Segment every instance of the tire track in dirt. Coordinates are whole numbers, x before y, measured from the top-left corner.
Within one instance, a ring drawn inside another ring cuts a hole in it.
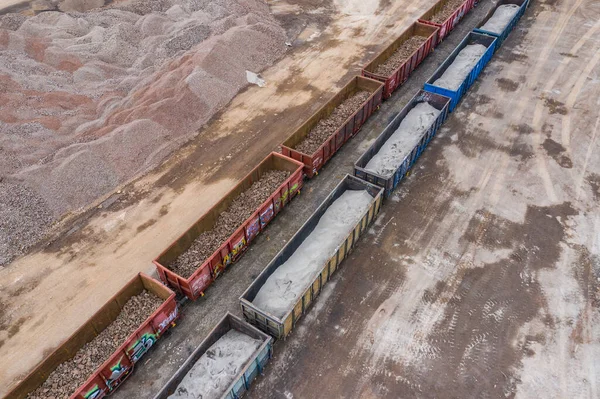
[[[600,60],[600,48],[597,48],[594,55],[591,60],[587,61],[586,66],[580,74],[575,74],[572,76],[578,76],[577,81],[567,96],[565,104],[565,108],[567,109],[567,114],[562,116],[562,121],[561,138],[562,144],[566,149],[566,150],[572,157],[572,152],[570,147],[571,135],[571,112],[573,109],[577,99],[583,88],[586,81]],[[600,26],[600,19],[599,24]]]
[[[594,36],[600,27],[600,20],[590,28],[563,58],[554,71],[544,87],[543,92],[551,92],[558,80],[579,50]],[[571,7],[567,13],[558,24],[554,26],[550,39],[543,49],[541,56],[543,62],[539,63],[533,76],[537,77],[546,63],[551,50],[556,44],[561,34],[566,27],[574,13],[581,5],[583,1],[578,1]],[[570,147],[570,117],[567,113],[563,118],[563,124],[561,132],[561,141],[571,159],[572,153]],[[534,112],[533,127],[537,130],[541,129],[542,116],[544,107],[544,99],[539,99],[536,104]],[[553,190],[549,173],[547,171],[547,164],[538,156],[538,165],[546,183],[547,190]],[[534,147],[539,150],[541,143],[538,141]],[[556,201],[555,195],[550,196]]]
[[[581,5],[584,0],[577,0],[568,10],[566,14],[561,14],[558,20],[554,25],[548,39],[545,41],[536,66],[532,73],[528,77],[527,82],[538,82],[542,70],[546,65],[551,52],[567,25],[572,16]],[[546,191],[550,200],[554,203],[558,201],[548,169],[547,163],[543,157],[538,155],[536,159],[538,166],[539,173],[543,180]],[[536,104],[533,116],[532,127],[537,131],[541,131],[541,125],[543,109],[543,99],[539,99]],[[541,140],[534,140],[534,150],[540,151]],[[570,6],[572,2],[564,2],[563,8]],[[540,138],[540,135],[533,135],[534,139]],[[528,83],[529,88],[533,88],[533,83]],[[535,1],[534,6],[541,7]]]

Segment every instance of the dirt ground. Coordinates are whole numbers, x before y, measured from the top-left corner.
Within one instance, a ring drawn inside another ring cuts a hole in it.
[[[600,166],[593,154],[597,147],[600,7],[591,0],[536,1],[426,152],[404,184],[386,204],[370,235],[365,237],[288,340],[276,344],[275,357],[249,397],[297,398],[318,397],[494,397],[595,398],[600,378],[596,370],[598,354],[598,295]],[[45,249],[23,257],[0,272],[0,396],[24,373],[74,330],[139,270],[152,271],[151,260],[282,140],[348,79],[358,60],[369,57],[433,3],[401,1],[396,3],[348,2],[343,10],[326,14],[335,5],[308,1],[295,4],[276,2],[271,6],[291,32],[298,32],[294,52],[263,74],[269,85],[265,89],[252,88],[240,94],[199,140],[184,148],[156,172],[114,194],[96,211],[69,227],[66,236]],[[204,299],[187,305],[179,325],[143,361],[114,398],[151,397],[228,309],[239,314],[237,297],[309,215],[400,108],[485,11],[485,0],[411,77],[411,79],[344,148],[257,240],[246,256],[211,287]],[[294,13],[311,11],[304,21]]]

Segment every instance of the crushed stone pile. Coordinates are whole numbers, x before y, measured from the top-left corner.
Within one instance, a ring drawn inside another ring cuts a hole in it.
[[[299,144],[295,146],[296,150],[305,154],[311,154],[315,151],[355,112],[356,112],[369,97],[371,93],[367,91],[358,91],[335,108],[333,112],[327,117],[320,120],[317,124]]]
[[[174,394],[170,395],[169,399],[213,399],[221,398],[229,386],[233,383],[236,376],[243,368],[250,359],[252,355],[261,345],[262,341],[251,337],[239,331],[232,329],[215,342],[199,359],[180,383]]]
[[[447,19],[466,1],[464,0],[448,0],[440,9],[438,12],[431,17],[430,21],[439,24],[443,23]]]
[[[0,266],[34,243],[48,227],[45,215],[51,215],[53,221],[86,207],[118,186],[151,169],[194,134],[242,88],[247,86],[246,70],[258,72],[271,65],[285,53],[286,33],[270,13],[269,6],[261,0],[132,0],[84,12],[43,12],[31,17],[14,14],[0,15],[0,175],[0,179],[22,187],[14,203],[23,205],[22,209],[0,202],[0,208],[10,208],[17,233],[29,227],[30,219],[21,219],[20,214],[44,215],[31,236],[23,240],[9,232],[8,244],[0,242]]]
[[[394,173],[422,138],[424,134],[433,124],[441,112],[426,102],[421,102],[409,111],[396,130],[367,164],[365,169],[382,176],[388,177]]]
[[[402,44],[385,62],[381,64],[375,69],[374,73],[383,76],[389,76],[407,60],[427,39],[427,37],[417,35],[412,37],[411,37]]]
[[[364,190],[348,190],[329,206],[314,229],[287,260],[277,268],[261,288],[252,302],[258,308],[282,319],[293,307],[297,301],[311,283],[330,257],[334,255],[337,249],[368,209],[373,198]]]
[[[468,45],[459,52],[453,62],[433,84],[436,86],[452,90],[457,90],[488,48],[483,45],[479,44]]]
[[[104,363],[125,340],[131,334],[163,303],[162,299],[146,291],[144,291],[138,295],[131,297],[124,306],[118,317],[95,338],[80,349],[73,358],[61,364],[50,374],[45,382],[37,389],[28,395],[26,399],[43,399],[54,398],[59,399],[68,398],[79,386],[85,382],[96,369]]]
[[[51,226],[53,221],[53,216],[48,210],[42,198],[37,195],[33,190],[26,186],[9,182],[0,181],[0,265],[10,262],[10,254],[20,255],[29,247],[30,243],[34,242],[42,238],[45,230]]]
[[[515,4],[506,4],[498,7],[490,19],[483,25],[479,29],[498,34],[502,33],[506,27],[518,12],[521,7]]]
[[[257,208],[290,176],[290,172],[275,170],[267,172],[234,200],[227,210],[221,213],[212,229],[201,234],[194,241],[188,250],[183,253],[172,263],[167,267],[186,279],[211,255],[238,229],[243,222],[248,219]]]

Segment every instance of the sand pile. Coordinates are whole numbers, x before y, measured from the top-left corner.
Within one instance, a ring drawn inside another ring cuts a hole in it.
[[[502,33],[505,28],[515,16],[519,10],[521,6],[514,4],[506,4],[498,7],[490,19],[482,26],[478,29],[498,34]]]
[[[170,399],[183,398],[190,399],[201,398],[205,399],[220,398],[234,381],[236,376],[248,362],[253,354],[263,342],[236,330],[230,330],[209,348],[194,365],[181,382],[173,395],[169,396]]]
[[[441,77],[436,80],[433,85],[451,90],[457,90],[488,48],[483,45],[479,44],[467,45],[460,51],[452,63],[444,72]]]
[[[440,113],[441,112],[426,102],[423,102],[418,104],[408,112],[396,130],[367,164],[365,169],[382,176],[389,176],[393,174],[417,145],[420,141],[425,133],[433,124]]]
[[[337,249],[359,221],[368,209],[373,198],[365,190],[348,190],[329,206],[314,229],[287,260],[277,268],[261,288],[252,302],[260,309],[269,313],[279,318],[283,318],[292,308],[298,299],[312,282],[330,257],[334,255]]]
[[[263,0],[134,0],[83,13],[44,12],[28,18],[13,13],[0,17],[0,179],[18,187],[18,197],[8,204],[0,202],[0,216],[9,211],[15,232],[26,230],[31,234],[18,245],[25,248],[35,242],[48,226],[47,215],[56,220],[66,213],[86,206],[118,185],[150,169],[189,137],[246,85],[246,70],[258,72],[272,63],[285,52],[285,32],[269,13],[269,8]],[[19,238],[0,223],[0,266],[21,250],[12,243]],[[20,214],[37,215],[21,222]],[[35,228],[30,224],[33,219],[42,219]]]

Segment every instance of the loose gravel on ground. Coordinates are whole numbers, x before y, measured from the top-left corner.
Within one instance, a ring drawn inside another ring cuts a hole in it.
[[[43,199],[27,186],[3,181],[0,175],[0,267],[9,262],[13,256],[20,255],[44,235],[44,231],[52,224],[53,219],[52,214],[48,211]]]
[[[450,17],[455,10],[462,4],[466,1],[464,0],[448,0],[448,2],[442,6],[442,7],[437,13],[433,15],[429,21],[440,24]]]
[[[259,181],[255,182],[245,191],[239,195],[225,211],[220,214],[212,230],[204,232],[194,241],[188,250],[180,255],[172,264],[168,265],[169,269],[181,276],[187,278],[211,255],[238,229],[243,222],[248,219],[257,208],[268,199],[271,194],[290,176],[290,172],[286,171],[273,170],[265,173]]]
[[[80,385],[84,383],[97,368],[103,364],[126,339],[132,333],[163,303],[162,299],[147,291],[143,292],[129,299],[116,319],[93,340],[80,349],[73,358],[59,365],[39,388],[27,396],[28,399],[59,399],[68,398]]]
[[[426,37],[416,35],[416,36],[411,37],[407,40],[384,62],[377,67],[374,73],[383,76],[389,76],[409,58],[427,39]]]
[[[319,148],[351,115],[358,110],[369,97],[371,93],[367,91],[359,91],[347,99],[334,109],[334,111],[327,118],[321,119],[318,123],[299,144],[295,146],[295,150],[307,154],[311,154]]]

